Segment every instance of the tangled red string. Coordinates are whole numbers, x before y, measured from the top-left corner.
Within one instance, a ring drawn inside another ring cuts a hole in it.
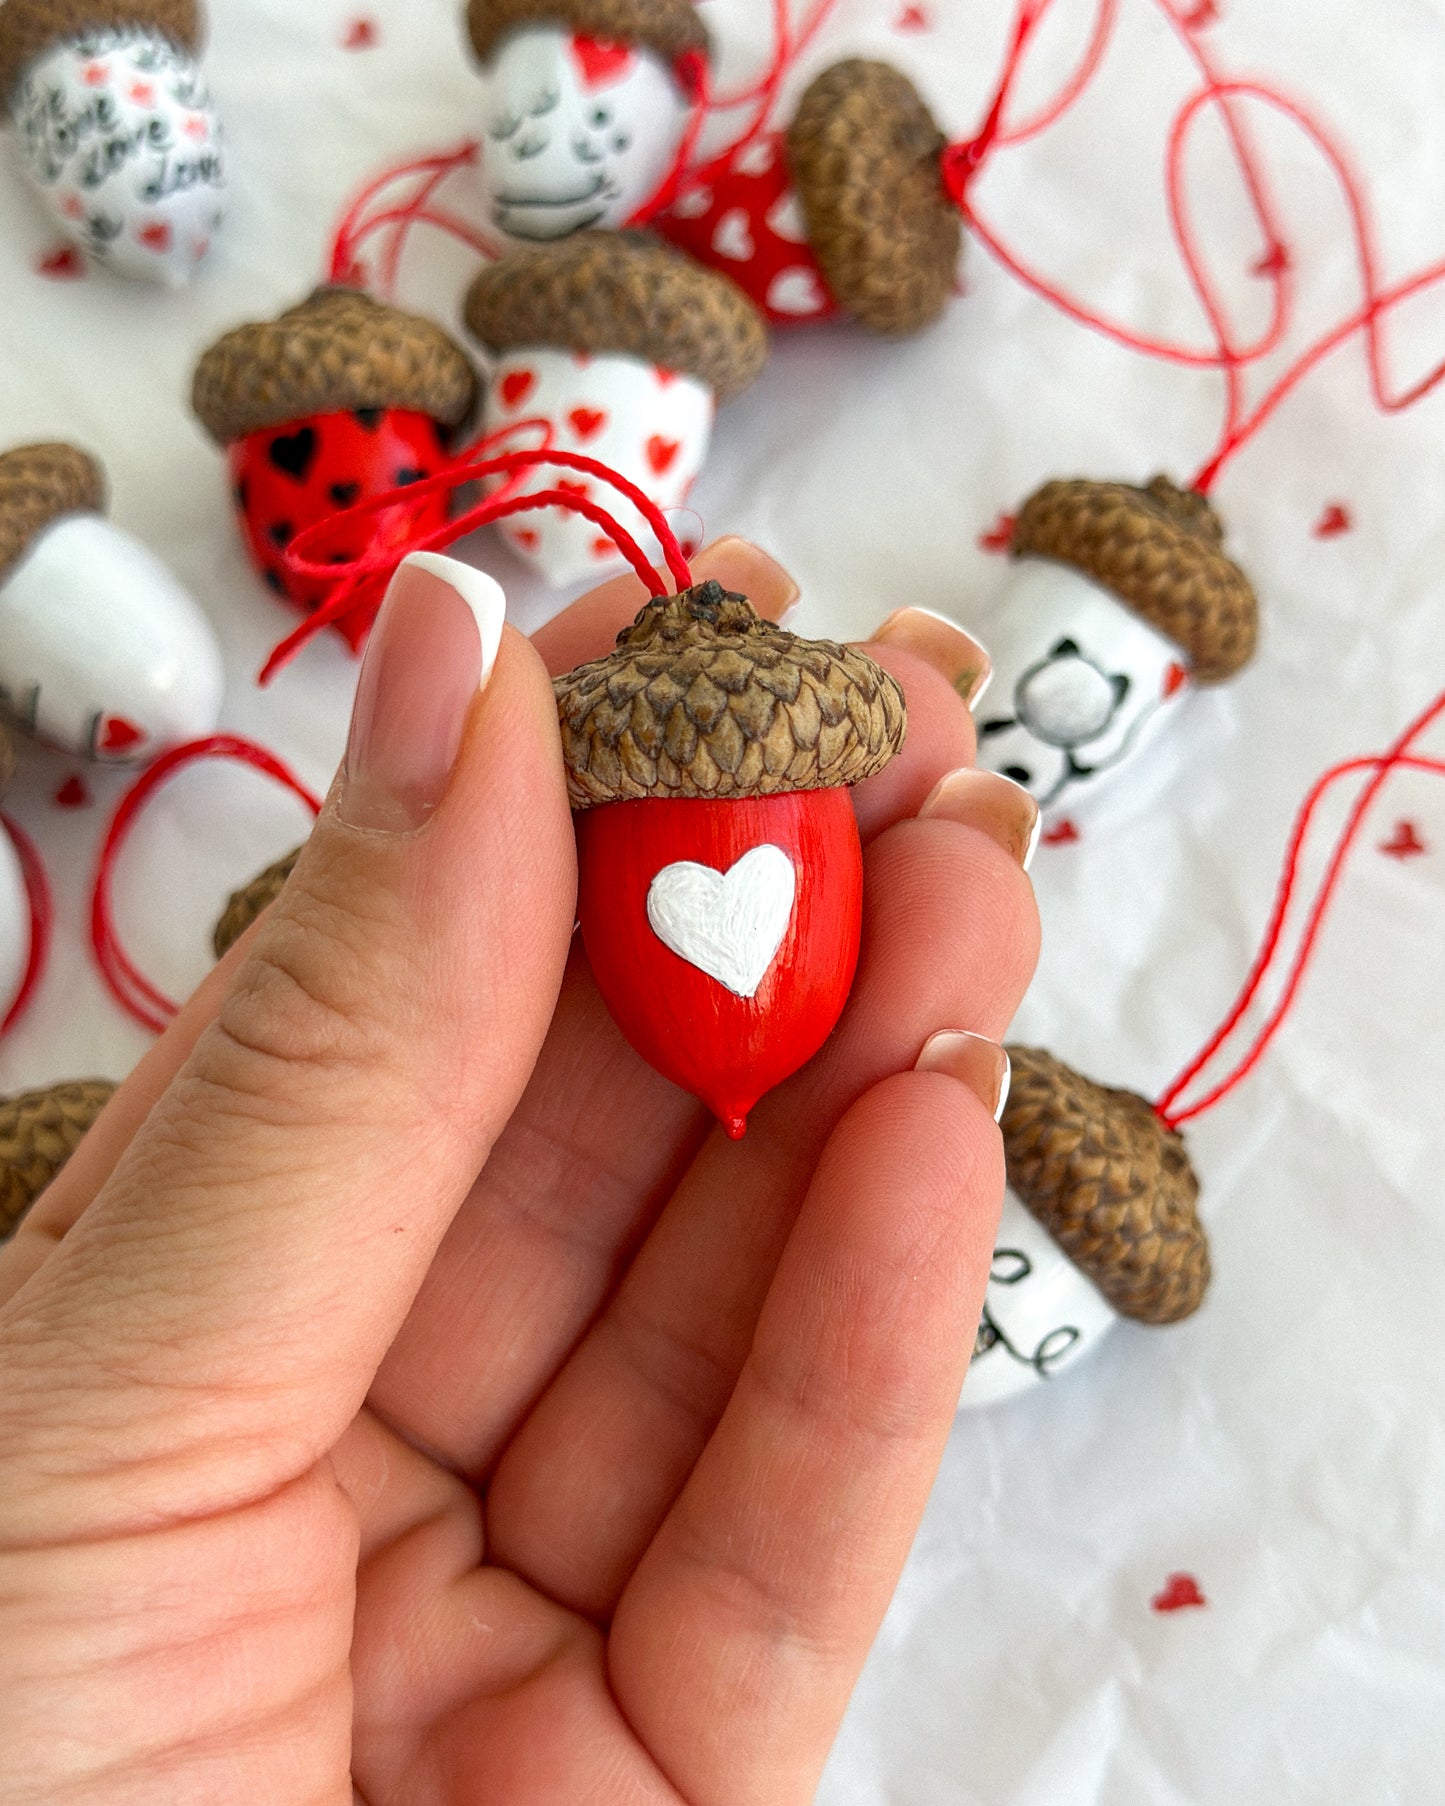
[[[1265,936],[1244,984],[1219,1027],[1158,1100],[1154,1109],[1171,1129],[1201,1116],[1229,1095],[1254,1070],[1290,1014],[1318,946],[1320,935],[1349,857],[1358,840],[1371,809],[1392,775],[1401,769],[1445,774],[1445,760],[1420,756],[1411,749],[1445,712],[1444,692],[1423,709],[1384,754],[1350,759],[1330,768],[1315,782],[1296,815]],[[1300,868],[1312,825],[1323,801],[1345,778],[1365,772],[1370,774],[1335,842],[1322,879],[1308,912],[1279,997],[1244,1053],[1224,1078],[1185,1108],[1178,1101],[1224,1047],[1257,1000],[1279,953],[1299,882]]]
[[[42,859],[33,841],[10,816],[0,814],[0,824],[14,848],[25,886],[29,921],[29,952],[18,988],[0,1023],[0,1035],[8,1033],[24,1015],[40,985],[48,959],[54,922],[53,900]]]
[[[300,799],[315,818],[322,803],[269,749],[239,737],[221,734],[181,745],[166,753],[146,770],[121,800],[103,841],[92,892],[90,929],[92,950],[104,982],[121,1008],[142,1026],[159,1033],[177,1013],[178,1006],[141,973],[123,947],[115,924],[112,892],[115,870],[126,841],[147,803],[161,787],[187,767],[215,758],[232,761],[262,772]]]

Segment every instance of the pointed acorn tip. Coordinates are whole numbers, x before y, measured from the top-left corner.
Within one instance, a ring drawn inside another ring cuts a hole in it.
[[[745,1137],[747,1126],[747,1117],[743,1114],[732,1114],[720,1118],[727,1133],[732,1140],[739,1141]]]

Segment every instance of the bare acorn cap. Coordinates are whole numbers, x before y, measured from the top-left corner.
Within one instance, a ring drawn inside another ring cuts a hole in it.
[[[1258,642],[1258,599],[1247,577],[1223,550],[1223,525],[1207,498],[1160,475],[1144,487],[1079,479],[1050,481],[1027,500],[1016,519],[1011,554],[1048,557],[1073,566],[1097,581],[1183,650],[1195,680],[1206,684],[1230,678],[1252,659]]]
[[[252,924],[279,896],[295,865],[301,849],[297,849],[267,868],[245,886],[233,893],[214,930],[213,943],[216,958],[220,959]]]
[[[691,0],[468,0],[467,29],[478,61],[487,61],[507,34],[528,25],[560,24],[576,35],[612,43],[634,44],[649,48],[670,64],[689,51],[708,53],[709,35]]]
[[[607,656],[555,680],[571,806],[578,811],[617,801],[651,798],[739,798],[851,785],[881,770],[903,746],[907,707],[895,679],[859,651],[830,642],[806,640],[760,618],[748,600],[710,581],[674,596],[651,599]]]
[[[275,320],[244,325],[224,335],[198,362],[193,381],[191,405],[209,434],[223,446],[250,434],[310,417],[355,410],[396,408],[427,414],[446,427],[456,427],[471,416],[477,395],[476,375],[464,350],[438,325],[346,287],[323,287]]]
[[[0,456],[0,582],[25,554],[34,540],[57,520],[81,512],[104,513],[106,502],[105,476],[97,461],[73,445],[57,442],[21,446]]]
[[[185,52],[198,54],[204,35],[204,16],[198,0],[4,0],[0,5],[0,112],[7,110],[26,68],[51,47],[103,29],[151,30]]]
[[[110,1081],[90,1080],[58,1085],[0,1100],[0,1242],[12,1235],[26,1212],[64,1166],[116,1088]]]
[[[767,357],[767,329],[761,313],[733,282],[643,234],[587,230],[547,245],[522,247],[483,269],[472,285],[464,306],[469,332],[494,354],[516,348],[556,347],[595,354],[618,353],[693,376],[710,386],[720,401],[732,399],[755,381]]]
[[[1180,1135],[1164,1125],[1148,1101],[1132,1092],[1098,1086],[1042,1050],[1011,1046],[1012,1082],[1002,1122],[1009,1182],[1016,1195],[1119,1313],[1144,1323],[1167,1324],[1186,1318],[1199,1308],[1211,1277],[1208,1245],[1197,1211],[1199,1185]]]
[[[942,185],[941,156],[947,141],[911,82],[889,64],[852,58],[825,70],[805,92],[787,136],[789,161],[812,247],[834,298],[863,326],[890,337],[916,332],[939,317],[953,292],[962,240],[962,218]]]

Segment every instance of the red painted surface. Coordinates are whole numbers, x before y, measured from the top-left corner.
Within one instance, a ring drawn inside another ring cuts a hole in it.
[[[446,461],[443,432],[429,416],[412,410],[368,410],[315,417],[251,434],[228,448],[233,491],[247,549],[269,586],[307,613],[330,593],[322,581],[292,577],[283,562],[286,548],[301,530],[352,507],[361,500],[440,472]],[[373,546],[395,544],[446,523],[447,498],[435,495],[412,507],[400,506],[359,523],[353,532],[338,539],[334,551],[339,561],[358,557]],[[363,642],[371,622],[355,615],[337,625],[354,648]]]
[[[586,949],[602,996],[629,1041],[651,1065],[706,1104],[736,1139],[756,1101],[809,1061],[832,1032],[847,999],[857,964],[862,912],[862,855],[850,792],[840,788],[773,797],[724,801],[652,800],[611,804],[585,812],[577,820],[580,872],[579,915]],[[781,848],[795,863],[797,890],[790,925],[755,998],[743,999],[663,945],[648,920],[648,893],[658,871],[685,860],[728,872],[745,854],[766,843]]]

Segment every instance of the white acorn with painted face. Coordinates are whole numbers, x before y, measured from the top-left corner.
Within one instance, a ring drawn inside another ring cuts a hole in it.
[[[218,722],[224,687],[223,661],[213,630],[193,599],[148,548],[104,518],[104,477],[96,461],[75,447],[57,443],[21,447],[0,456],[0,709],[14,726],[41,742],[98,763],[129,764],[150,760],[170,746],[209,734]]]
[[[481,178],[488,225],[509,244],[553,242],[585,228],[622,228],[649,213],[675,175],[699,98],[696,75],[708,49],[708,34],[690,0],[471,0],[466,19],[483,86]]]
[[[982,1316],[960,1407],[974,1409],[1049,1383],[1095,1348],[1122,1317],[1157,1326],[1181,1321],[1199,1309],[1210,1279],[1209,1248],[1197,1213],[1198,1183],[1181,1138],[1135,1093],[1096,1085],[1041,1050],[1013,1046],[1011,1086],[1002,1119],[1008,1184]]]
[[[1145,488],[1080,480],[1048,483],[1026,502],[1013,529],[1011,578],[981,628],[993,658],[993,681],[977,708],[978,764],[1023,784],[1046,810],[1073,801],[1129,762],[1194,685],[1216,683],[1234,676],[1253,656],[1258,636],[1258,603],[1248,579],[1223,550],[1223,528],[1206,498],[1158,476]]]
[[[204,26],[198,0],[5,0],[0,6],[0,109],[12,116],[21,157],[40,198],[65,236],[102,266],[125,277],[177,287],[186,282],[206,255],[223,217],[224,161],[220,128],[197,57]]]

